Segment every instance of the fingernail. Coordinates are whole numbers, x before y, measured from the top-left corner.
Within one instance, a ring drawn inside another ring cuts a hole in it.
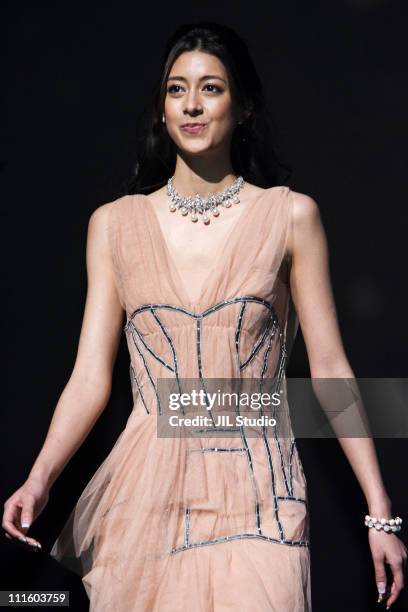
[[[24,542],[26,543],[27,541],[28,540],[24,537],[23,536],[19,536],[19,539]]]
[[[384,582],[381,582],[377,583],[378,592],[381,594],[384,594],[386,591],[386,584]]]
[[[22,528],[28,528],[30,526],[30,522],[25,521],[21,523]]]

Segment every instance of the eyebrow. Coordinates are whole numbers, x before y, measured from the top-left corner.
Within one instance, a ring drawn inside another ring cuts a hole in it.
[[[221,77],[217,75],[205,75],[200,78],[199,81],[202,81],[208,79],[218,79],[223,81],[226,82],[226,80]],[[167,78],[169,81],[172,80],[178,80],[185,81],[186,83],[187,79],[185,77],[181,76],[171,76]]]

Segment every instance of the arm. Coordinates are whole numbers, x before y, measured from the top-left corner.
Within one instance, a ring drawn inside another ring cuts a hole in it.
[[[354,379],[354,375],[345,353],[340,333],[330,279],[328,246],[318,207],[315,201],[306,195],[293,191],[292,231],[288,239],[288,253],[292,259],[290,278],[291,292],[298,316],[306,346],[312,378]],[[339,442],[347,458],[367,500],[368,514],[387,518],[391,517],[391,503],[382,479],[372,437],[356,438],[341,437]],[[393,561],[399,561],[399,546],[389,551],[389,545],[394,539],[405,548],[395,534],[373,533],[374,529],[369,529],[370,535],[388,546],[388,551]],[[377,582],[386,580],[383,563],[378,563],[379,552],[376,546],[375,566]],[[398,584],[395,588],[395,600],[397,596],[396,589],[402,587],[402,573],[398,572],[394,575]]]
[[[51,487],[70,459],[84,441],[107,404],[110,396],[112,373],[119,343],[123,317],[123,310],[117,295],[112,264],[109,250],[108,231],[108,223],[109,207],[115,204],[109,203],[98,208],[91,215],[88,226],[86,259],[88,283],[87,295],[77,354],[72,373],[57,403],[44,444],[30,472],[29,477],[39,479]]]
[[[20,528],[22,522],[29,524],[41,512],[48,500],[49,490],[70,459],[83,442],[107,404],[111,390],[112,373],[121,333],[123,318],[123,310],[117,294],[112,263],[110,255],[108,232],[108,220],[110,208],[115,203],[109,203],[101,206],[92,213],[88,227],[86,258],[88,284],[87,295],[77,355],[72,373],[57,403],[44,444],[33,465],[26,481],[6,502],[2,525],[9,536],[21,538],[28,527]]]

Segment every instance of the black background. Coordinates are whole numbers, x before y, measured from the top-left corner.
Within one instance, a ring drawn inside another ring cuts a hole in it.
[[[135,2],[39,3],[18,2],[9,6],[6,86],[8,97],[8,138],[1,143],[4,268],[6,291],[3,338],[7,338],[8,402],[1,412],[2,456],[1,496],[3,501],[24,481],[46,435],[51,415],[74,365],[86,291],[85,244],[88,219],[95,207],[116,198],[132,167],[137,119],[152,94],[165,40],[178,24],[204,18],[223,22],[235,28],[247,41],[259,70],[294,173],[292,187],[317,199],[329,241],[332,279],[344,346],[356,377],[407,377],[406,223],[407,191],[406,151],[408,122],[407,45],[405,3],[389,0],[271,1],[267,3],[139,3]],[[362,493],[337,440],[297,440],[309,487],[311,518],[313,612],[377,610],[374,571],[363,520],[367,508]],[[125,424],[131,405],[127,352],[122,337],[110,403],[87,439],[52,489],[49,503],[28,533],[41,540],[45,554],[25,554],[3,538],[1,545],[1,589],[70,589],[71,609],[86,610],[89,604],[80,579],[46,555],[85,484],[108,453]],[[375,440],[394,514],[408,517],[405,470],[406,440]],[[286,375],[307,376],[309,372],[304,344],[299,333]],[[405,591],[392,609],[408,610],[408,599]]]

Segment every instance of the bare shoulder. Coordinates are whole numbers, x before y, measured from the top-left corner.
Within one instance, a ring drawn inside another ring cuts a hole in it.
[[[313,236],[319,231],[320,223],[320,212],[318,204],[314,198],[306,194],[292,190],[292,200],[293,204],[292,217],[293,231],[289,234],[287,246],[287,256],[293,257],[294,243],[299,244],[303,238],[309,242],[313,240]],[[293,238],[296,233],[296,240]]]
[[[94,210],[90,216],[89,223],[93,225],[102,225],[107,223],[110,213],[114,205],[112,201],[99,206]]]
[[[126,203],[131,200],[132,196],[128,195],[125,195],[114,200],[103,204],[99,206],[94,210],[90,216],[89,221],[89,226],[97,228],[107,228],[111,211],[121,203]]]
[[[292,190],[293,198],[293,222],[297,225],[301,225],[308,222],[312,221],[319,217],[320,213],[319,208],[317,203],[313,197],[303,193],[297,192]]]

